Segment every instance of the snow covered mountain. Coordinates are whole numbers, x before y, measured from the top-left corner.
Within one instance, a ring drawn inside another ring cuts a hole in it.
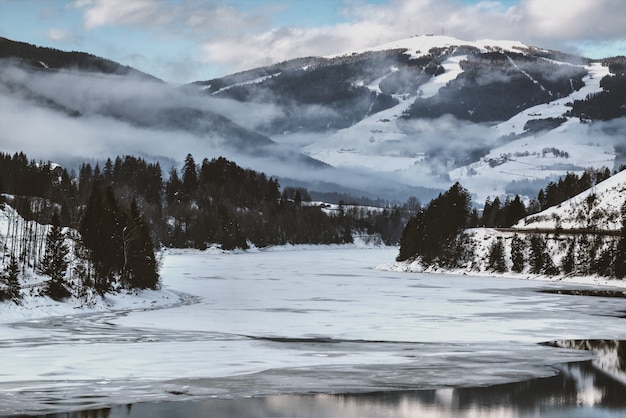
[[[314,191],[338,191],[402,201],[413,194],[425,202],[457,180],[473,194],[476,202],[507,193],[533,196],[550,181],[568,172],[579,174],[588,167],[613,169],[626,161],[626,147],[622,145],[626,129],[625,58],[596,61],[525,45],[521,42],[489,40],[467,41],[445,36],[417,36],[365,50],[324,57],[305,57],[177,88],[118,64],[86,54],[57,51],[2,39],[0,43],[0,110],[4,117],[0,141],[7,152],[24,151],[35,158],[66,162],[68,158],[101,160],[124,153],[161,160],[164,167],[181,166],[187,153],[210,158],[222,156],[281,179],[283,185],[305,186]]]
[[[444,187],[457,179],[480,199],[509,192],[534,195],[541,186],[567,172],[581,173],[586,167],[614,167],[616,156],[620,162],[623,158],[617,145],[625,132],[623,119],[602,123],[591,123],[573,112],[573,105],[603,91],[601,81],[610,75],[623,77],[623,65],[616,70],[607,65],[615,61],[595,62],[579,57],[533,47],[514,41],[464,41],[444,36],[417,36],[363,51],[326,57],[300,59],[245,72],[225,78],[195,83],[204,93],[245,103],[265,104],[275,110],[274,117],[254,127],[278,142],[293,145],[312,157],[334,166],[366,171],[407,184]]]

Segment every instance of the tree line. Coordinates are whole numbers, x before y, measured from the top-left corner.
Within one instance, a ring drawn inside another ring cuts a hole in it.
[[[305,188],[281,187],[278,180],[256,171],[244,168],[224,158],[205,159],[198,165],[190,153],[180,170],[172,168],[164,181],[161,166],[130,155],[108,159],[102,164],[81,163],[77,173],[47,162],[29,160],[24,153],[0,154],[0,185],[8,228],[4,235],[0,299],[11,299],[20,292],[14,289],[16,274],[32,269],[50,278],[42,292],[57,298],[90,291],[100,294],[119,288],[155,288],[159,286],[158,265],[154,251],[158,246],[200,248],[218,244],[223,249],[262,247],[270,245],[350,243],[357,234],[372,236],[387,244],[397,244],[405,223],[419,206],[419,201],[412,197],[407,203],[373,210],[341,203],[336,210],[310,201],[312,195]]]

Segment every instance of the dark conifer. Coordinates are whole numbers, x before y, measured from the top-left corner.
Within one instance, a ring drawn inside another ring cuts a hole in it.
[[[497,238],[490,246],[488,252],[489,261],[488,266],[493,271],[501,273],[507,271],[506,265],[504,249],[504,245],[501,239]]]
[[[9,262],[0,273],[0,294],[0,301],[7,300],[11,300],[18,304],[22,298],[21,291],[21,285],[19,279],[19,265],[15,257],[11,257]]]
[[[196,192],[198,187],[198,174],[197,169],[194,158],[191,154],[188,154],[185,160],[183,168],[182,177],[183,198],[187,201],[195,199]]]
[[[158,267],[154,251],[154,247],[149,230],[140,213],[135,199],[133,199],[128,215],[126,224],[123,230],[123,242],[124,256],[123,279],[126,285],[132,288],[149,289],[156,289],[159,284],[159,280]]]
[[[57,213],[53,216],[51,227],[46,239],[46,250],[39,268],[40,273],[49,277],[44,290],[45,294],[57,300],[67,297],[71,295],[65,276],[69,263],[68,259],[69,249],[65,241],[65,235],[62,231]]]
[[[626,278],[626,203],[625,201],[621,208],[621,218],[622,224],[620,237],[616,248],[615,255],[615,276],[620,279]]]
[[[512,271],[519,272],[517,273],[524,271],[526,259],[525,254],[525,241],[517,235],[514,235],[511,242],[511,251]]]

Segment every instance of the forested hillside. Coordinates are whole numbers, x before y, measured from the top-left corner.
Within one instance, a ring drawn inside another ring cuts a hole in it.
[[[398,260],[417,264],[421,268],[466,269],[472,271],[512,272],[545,275],[595,275],[620,278],[626,277],[626,203],[623,196],[626,185],[624,172],[616,173],[612,178],[609,170],[589,170],[579,176],[569,174],[556,182],[552,182],[525,206],[518,195],[501,205],[499,198],[486,201],[481,216],[472,207],[469,193],[458,183],[425,206],[418,214],[410,219],[403,232]]]

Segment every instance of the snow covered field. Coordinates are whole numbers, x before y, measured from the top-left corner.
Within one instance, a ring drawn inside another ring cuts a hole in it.
[[[164,291],[108,299],[108,304],[85,310],[53,303],[39,310],[1,308],[0,331],[0,415],[48,413],[148,401],[232,398],[289,393],[334,393],[477,386],[555,375],[553,364],[592,358],[589,352],[545,347],[537,343],[562,339],[626,339],[623,315],[625,299],[573,296],[545,293],[540,290],[583,287],[579,285],[500,278],[394,272],[374,268],[394,260],[398,249],[345,247],[297,247],[235,254],[216,251],[170,250],[165,257],[162,271]]]

